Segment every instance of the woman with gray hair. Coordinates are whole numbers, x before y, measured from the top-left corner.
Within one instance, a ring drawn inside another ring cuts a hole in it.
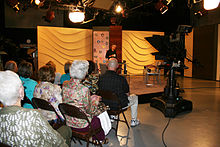
[[[81,85],[81,81],[86,77],[88,71],[89,65],[88,61],[84,60],[74,60],[70,68],[70,77],[71,77],[70,81],[66,81],[63,83],[63,87],[62,91],[63,95],[63,103],[66,103],[71,104],[82,109],[91,121],[91,124],[94,129],[99,128],[101,125],[99,118],[96,116],[103,112],[98,109],[98,105],[101,98],[100,96],[94,95],[90,96],[90,92],[88,88],[82,84]],[[73,130],[84,132],[88,131],[89,127],[87,122],[81,119],[76,119],[68,116],[66,122],[68,126],[72,127]],[[98,140],[105,144],[108,143],[108,139],[105,136],[103,129],[101,132],[97,134],[97,136]],[[95,138],[92,139],[95,141]]]
[[[1,133],[0,138],[0,142],[12,146],[67,146],[62,136],[52,128],[45,118],[36,110],[30,109],[26,109],[21,107],[21,100],[24,96],[24,89],[21,81],[18,75],[11,71],[0,71],[0,100],[4,106],[0,111],[0,131]],[[70,129],[65,127],[66,128],[60,128],[60,130]],[[71,129],[70,131],[69,140],[71,136]]]

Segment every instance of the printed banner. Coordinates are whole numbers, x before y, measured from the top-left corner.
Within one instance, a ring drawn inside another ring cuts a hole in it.
[[[107,58],[106,60],[105,55],[107,51],[109,48],[109,31],[93,31],[93,61],[99,65],[99,63],[105,63],[107,62]]]

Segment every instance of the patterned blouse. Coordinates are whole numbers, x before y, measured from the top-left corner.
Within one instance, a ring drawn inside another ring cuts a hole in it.
[[[61,89],[59,85],[53,84],[49,82],[42,82],[36,86],[35,89],[33,96],[37,98],[40,98],[50,102],[51,104],[55,109],[58,114],[63,118],[63,117],[58,107],[59,103],[62,103]],[[50,111],[42,110],[41,109],[42,114],[48,119],[46,120],[53,120],[57,119],[57,117],[55,113]]]
[[[2,109],[1,108],[0,115],[0,142],[10,145],[10,146],[21,147],[53,147],[57,146],[62,147],[67,147],[67,145],[65,141],[61,135],[51,127],[44,117],[37,111],[39,110],[28,109],[16,106],[9,106]]]
[[[92,94],[96,94],[97,90],[98,92],[98,87],[97,83],[99,79],[98,75],[93,74],[89,74],[91,75],[88,75],[82,83],[84,84],[82,85],[84,85],[89,88],[89,89]]]
[[[63,89],[62,87],[63,93],[63,103],[66,103],[71,104],[77,107],[82,109],[87,115],[90,121],[92,119],[93,115],[97,113],[97,111],[99,111],[97,106],[98,106],[99,101],[97,100],[97,96],[90,96],[90,93],[88,88],[80,83],[80,80],[71,78],[70,81],[65,81],[63,84]],[[88,126],[88,124],[85,120],[73,118],[68,116],[66,116],[66,122],[68,126],[76,128],[83,128]]]

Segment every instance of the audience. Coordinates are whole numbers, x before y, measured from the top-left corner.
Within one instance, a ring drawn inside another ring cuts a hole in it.
[[[91,124],[94,129],[101,126],[100,120],[97,116],[102,112],[98,109],[98,105],[101,97],[100,97],[96,95],[90,96],[90,92],[88,88],[85,86],[81,84],[81,82],[85,77],[88,71],[88,67],[89,65],[88,61],[82,60],[74,60],[70,68],[70,77],[71,77],[70,81],[66,81],[63,83],[63,87],[62,91],[63,95],[63,102],[66,103],[73,105],[82,109],[83,113],[84,111],[88,117],[91,121]],[[88,128],[88,123],[84,120],[73,118],[66,116],[66,122],[68,126],[72,127],[73,130],[79,131],[83,132],[88,131],[89,127]],[[98,140],[103,141],[101,142],[105,144],[108,143],[108,139],[105,136],[103,129],[101,132],[97,134]],[[93,141],[96,141],[94,137],[93,136]]]
[[[61,112],[60,112],[58,107],[59,103],[62,103],[61,89],[59,85],[53,84],[54,82],[55,75],[54,70],[50,70],[52,69],[48,66],[46,65],[42,67],[39,70],[38,76],[39,80],[39,84],[37,86],[36,84],[35,90],[33,95],[34,97],[43,99],[51,103],[51,104],[55,109],[59,115],[63,118]],[[55,121],[56,123],[57,118],[56,114],[53,112],[42,110],[43,115],[46,117],[48,121]]]
[[[69,81],[70,79],[69,69],[71,65],[71,62],[69,61],[67,61],[64,66],[64,68],[65,74],[62,75],[60,79],[60,84],[62,85],[64,81]]]
[[[97,74],[93,73],[95,72],[95,63],[93,61],[89,60],[88,59],[89,65],[88,73],[82,83],[87,87],[88,87],[91,93],[92,94],[96,94],[97,90],[98,92],[98,87],[97,83],[99,78]]]
[[[131,125],[133,127],[138,126],[140,122],[139,121],[137,118],[137,117],[138,97],[135,95],[129,95],[129,86],[126,79],[122,76],[117,74],[116,71],[119,65],[117,59],[115,58],[110,58],[107,65],[108,69],[104,74],[100,76],[98,83],[98,85],[99,89],[104,90],[106,90],[114,92],[118,97],[122,105],[122,107],[126,108],[131,106],[131,118],[132,116]],[[106,105],[108,105],[107,103]]]
[[[58,72],[56,72],[56,64],[55,66],[54,62],[50,61],[47,63],[45,64],[47,65],[53,69],[55,73],[55,78],[53,83],[59,85],[57,84],[61,84],[60,83],[61,74]]]
[[[33,72],[33,68],[31,63],[30,62],[26,62],[24,61],[20,63],[18,69],[18,75],[19,75],[21,80],[23,83],[24,88],[25,90],[25,94],[27,98],[31,101],[32,101],[34,91],[35,87],[38,83],[34,80],[30,78],[32,76]],[[33,110],[33,106],[31,104],[25,103],[24,103],[23,107],[26,108],[32,108]]]
[[[37,110],[31,109],[27,109],[20,107],[21,105],[20,101],[24,96],[24,89],[21,81],[18,75],[11,71],[0,71],[0,100],[4,106],[0,111],[0,131],[1,133],[0,138],[0,142],[6,144],[10,146],[60,146],[65,147],[69,146],[65,143],[65,139],[61,135],[65,133],[66,143],[67,141],[70,146],[71,130],[69,127],[65,126],[61,127],[56,131],[52,128],[45,118]]]
[[[17,67],[17,63],[15,61],[11,60],[10,60],[6,62],[5,66],[5,70],[10,70],[16,73],[17,73],[18,69]]]

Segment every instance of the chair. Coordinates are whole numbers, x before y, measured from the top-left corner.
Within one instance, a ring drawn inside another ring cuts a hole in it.
[[[106,104],[105,105],[109,107],[109,111],[108,109],[107,111],[109,115],[114,115],[118,117],[114,118],[115,122],[116,120],[116,128],[113,127],[111,128],[115,130],[116,137],[117,136],[118,126],[119,122],[125,122],[129,130],[130,128],[125,115],[124,112],[125,110],[126,112],[127,108],[125,109],[122,108],[120,101],[115,93],[112,92],[107,90],[99,90],[97,94],[102,97],[102,102]],[[122,114],[124,119],[125,120],[121,119],[120,118],[120,114]],[[117,107],[114,106],[117,105]]]
[[[22,101],[21,99],[21,107],[22,105],[22,108],[25,103],[30,104],[34,107],[33,108],[37,109],[36,108],[36,107],[32,102],[26,95],[24,92],[24,97]]]
[[[96,134],[100,132],[102,130],[101,126],[97,129],[93,129],[91,125],[91,123],[88,118],[86,114],[79,108],[75,106],[68,104],[64,103],[60,103],[59,106],[58,106],[61,112],[65,119],[66,121],[66,115],[80,119],[82,119],[86,120],[89,124],[89,128],[88,132],[79,132],[72,129],[72,138],[75,143],[76,143],[74,139],[74,138],[78,140],[82,146],[82,144],[80,140],[85,140],[87,143],[87,147],[89,147],[89,143],[94,143],[89,139],[94,136],[95,136],[97,140],[98,140],[96,136]],[[98,143],[101,147],[102,147],[102,145],[99,140]]]
[[[51,121],[49,121],[50,125],[56,130],[63,125],[64,125],[64,121],[63,123],[62,119],[58,114],[53,106],[47,101],[43,99],[37,98],[32,98],[32,101],[36,109],[37,108],[49,111],[51,111],[55,113],[56,113],[58,119],[57,122]]]
[[[11,147],[11,146],[4,143],[0,142],[0,147]]]
[[[154,85],[155,83],[155,79],[157,82],[157,84],[161,84],[160,77],[160,70],[157,66],[153,65],[146,65],[145,67],[144,65],[144,69],[143,73],[145,77],[145,81],[146,85]],[[153,76],[153,84],[149,83],[150,77],[151,76]]]

